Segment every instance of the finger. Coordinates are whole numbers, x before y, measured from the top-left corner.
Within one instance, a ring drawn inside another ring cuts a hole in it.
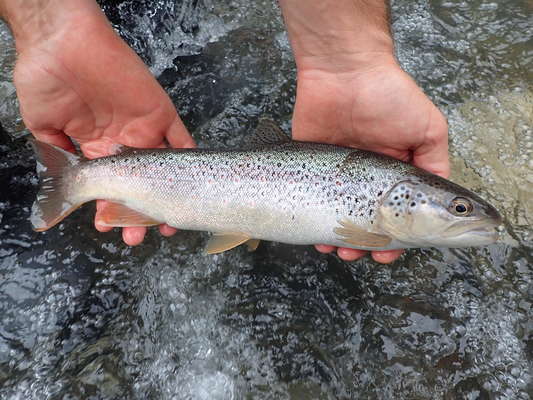
[[[100,224],[99,221],[98,223],[95,217],[94,227],[95,225],[96,230],[103,233],[111,231],[113,228],[113,227],[105,225]]]
[[[125,227],[122,231],[123,240],[127,245],[131,246],[135,246],[142,243],[147,230],[147,228],[143,227]]]
[[[197,147],[193,139],[190,135],[180,118],[178,115],[170,126],[165,136],[170,146],[176,148],[192,148]]]
[[[392,262],[399,258],[403,252],[403,250],[398,250],[376,251],[372,251],[372,257],[376,262],[384,264],[387,264]]]
[[[425,139],[423,144],[414,150],[413,159],[413,164],[421,168],[446,178],[449,176],[450,171],[448,149],[448,129],[446,120],[440,111],[436,110],[431,117]]]
[[[160,232],[163,236],[168,237],[174,235],[177,231],[177,229],[169,226],[170,225],[165,224],[161,224],[160,226],[159,224],[159,230]]]
[[[342,260],[347,261],[354,261],[361,258],[367,254],[367,251],[348,248],[338,248],[337,250],[337,254]]]
[[[49,129],[44,130],[36,130],[32,131],[33,136],[38,140],[49,144],[54,145],[68,151],[75,153],[76,149],[73,143],[68,136],[59,130]]]
[[[102,200],[97,200],[96,203],[96,212],[94,220],[94,224],[96,229],[100,232],[107,232],[113,229],[113,227],[111,226],[104,225],[99,222],[100,220],[100,214],[105,207],[108,203],[106,201]]]
[[[325,253],[330,253],[335,250],[335,248],[334,246],[326,245],[315,245],[316,250],[322,253],[327,254]]]

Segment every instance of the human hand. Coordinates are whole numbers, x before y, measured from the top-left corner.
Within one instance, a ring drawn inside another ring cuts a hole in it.
[[[293,118],[293,137],[298,140],[338,144],[383,153],[406,161],[445,177],[449,174],[447,134],[447,123],[443,116],[416,84],[399,66],[394,57],[393,42],[390,29],[388,2],[384,0],[307,0],[304,7],[299,0],[280,0],[281,6],[298,70],[296,103]],[[372,252],[373,259],[383,263],[391,262],[401,255],[401,250]],[[354,260],[363,256],[367,252],[340,247],[336,253],[345,260]],[[336,249],[331,246],[318,245],[317,249],[322,252],[329,252]]]
[[[14,79],[24,123],[37,139],[73,151],[71,138],[78,142],[84,155],[90,159],[112,154],[118,144],[143,148],[164,147],[167,143],[173,147],[194,147],[194,142],[181,121],[170,99],[137,55],[117,36],[96,4],[91,0],[75,0],[49,8],[55,15],[43,15],[43,24],[47,30],[36,38],[21,34],[17,39],[17,30],[13,28],[19,55],[15,68]],[[147,229],[143,227],[129,227],[123,229],[123,239],[129,246],[141,243]],[[98,201],[95,227],[100,231],[108,231],[112,227],[105,227],[96,223],[102,209],[106,207],[106,202]],[[175,229],[163,224],[160,228],[162,235],[172,235]]]
[[[352,71],[345,69],[337,71],[333,68],[301,68],[298,73],[296,102],[292,125],[293,138],[297,140],[337,144],[382,153],[406,161],[444,177],[449,175],[447,128],[447,122],[441,113],[416,84],[399,66],[393,57],[387,53],[382,56],[374,54],[367,56],[360,54],[357,61],[365,60],[364,65],[353,62],[358,67]],[[372,256],[377,262],[390,263],[400,256],[402,250],[372,251]],[[337,254],[343,259],[349,261],[362,257],[366,251],[338,247]],[[316,245],[318,251],[327,253],[335,250],[334,246]]]

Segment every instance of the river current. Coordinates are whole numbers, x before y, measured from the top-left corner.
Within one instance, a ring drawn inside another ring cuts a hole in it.
[[[0,399],[497,399],[524,400],[532,398],[533,338],[532,334],[533,102],[533,4],[529,1],[395,0],[392,5],[392,20],[399,61],[449,118],[453,180],[479,193],[497,207],[504,215],[506,232],[499,243],[482,248],[409,250],[392,265],[380,265],[367,258],[350,263],[316,252],[312,247],[265,243],[253,254],[241,247],[213,257],[203,254],[207,234],[185,231],[166,239],[151,231],[143,244],[132,249],[121,242],[119,231],[100,235],[91,224],[95,205],[87,205],[47,233],[32,232],[28,217],[37,188],[34,159],[25,138],[28,133],[20,118],[12,77],[16,51],[7,26],[0,25],[0,244]],[[144,60],[171,97],[199,146],[235,147],[249,133],[261,115],[270,114],[288,128],[295,94],[295,68],[279,10],[274,1],[157,0],[114,0],[100,3],[116,29]]]

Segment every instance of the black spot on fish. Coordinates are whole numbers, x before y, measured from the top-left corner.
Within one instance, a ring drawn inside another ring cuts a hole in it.
[[[373,212],[372,208],[369,212],[369,216],[371,216]]]
[[[415,201],[414,203],[413,201],[411,204],[411,207],[415,207],[416,205]]]
[[[409,199],[410,195],[409,197],[409,194],[406,194],[405,198],[408,199]]]
[[[399,213],[396,213],[395,216],[398,217],[399,217]]]
[[[383,191],[379,191],[377,195],[380,196],[382,195]]]
[[[426,200],[422,200],[421,203],[422,204],[426,204]]]
[[[421,193],[417,193],[417,197],[420,198],[422,197],[422,194]]]
[[[398,200],[398,198],[400,197],[396,196],[392,199],[397,200]]]

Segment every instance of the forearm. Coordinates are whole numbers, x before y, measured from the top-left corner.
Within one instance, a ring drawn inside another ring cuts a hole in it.
[[[328,69],[335,68],[340,71],[352,69],[359,63],[365,64],[369,61],[382,57],[393,60],[393,43],[390,31],[389,21],[388,0],[279,0],[282,10],[299,72],[306,69]]]
[[[21,49],[34,43],[46,40],[62,30],[66,29],[73,24],[75,24],[81,19],[86,19],[105,20],[105,17],[94,0],[0,0],[0,18],[6,21],[10,27],[15,38],[17,49]]]

